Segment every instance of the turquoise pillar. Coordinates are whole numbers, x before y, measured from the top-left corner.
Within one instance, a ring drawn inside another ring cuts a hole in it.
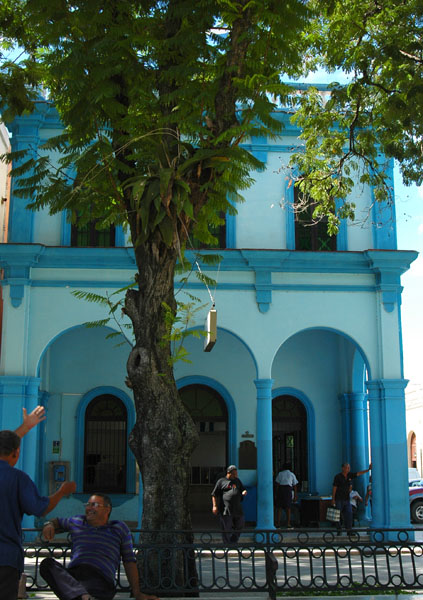
[[[45,119],[45,114],[48,109],[48,104],[44,101],[36,102],[36,108],[33,113],[15,118],[8,126],[13,135],[11,139],[11,147],[13,152],[20,151],[27,151],[26,156],[14,162],[13,166],[18,167],[30,158],[36,159],[38,147],[40,143],[39,130]],[[8,237],[9,242],[29,243],[33,242],[33,225],[34,215],[33,211],[27,210],[26,206],[33,198],[22,198],[16,194],[16,189],[19,185],[19,178],[14,177],[12,181],[10,199],[10,207]],[[32,176],[33,172],[32,170],[28,172],[28,176]]]
[[[342,442],[342,459],[341,463],[351,463],[351,435],[350,412],[350,399],[349,394],[341,394],[339,398],[341,409],[341,420]]]
[[[0,376],[0,401],[1,429],[7,429],[14,430],[22,423],[22,410],[24,406],[29,413],[38,405],[40,378],[21,376]],[[20,458],[16,466],[27,473],[37,485],[39,449],[38,441],[39,437],[38,428],[33,428],[22,440],[21,445]],[[35,522],[34,517],[25,515],[23,521],[23,527],[33,528]]]
[[[342,437],[342,462],[350,463],[352,472],[361,471],[367,469],[369,465],[368,444],[366,427],[367,421],[367,394],[360,392],[353,392],[340,395],[341,409]],[[356,479],[353,484],[355,490],[357,490],[364,500],[369,476],[365,475]]]
[[[380,379],[367,382],[369,393],[370,423],[371,454],[372,464],[372,528],[395,528],[410,527],[410,522],[406,437],[405,406],[405,399],[404,390],[408,382],[403,379]]]
[[[364,418],[364,414],[366,410],[367,396],[363,393],[349,393],[350,403],[351,427],[351,466],[354,471],[359,471],[367,469],[369,465],[369,461],[366,444],[366,434],[364,428],[365,419]]]
[[[257,529],[274,529],[273,491],[272,450],[272,391],[273,379],[258,379],[254,381],[257,391]]]
[[[48,422],[48,415],[47,419],[37,427],[38,447],[38,459],[37,476],[36,480],[38,483],[38,489],[42,495],[49,495],[49,478],[45,475],[46,471],[47,457],[47,449],[45,432]],[[45,407],[47,416],[48,414],[48,408],[50,397],[50,393],[42,390],[40,390],[38,403]]]
[[[362,417],[363,419],[364,443],[365,447],[365,455],[369,460],[371,462],[369,447],[369,430],[368,407],[368,394],[364,394],[363,409]],[[370,522],[372,518],[371,505],[370,500],[368,505],[363,507],[363,516],[362,520]],[[363,502],[365,499],[365,495],[367,492],[367,487],[369,483],[371,475],[371,472],[364,475],[362,479],[364,485],[363,494]]]
[[[353,472],[365,470],[369,467],[369,456],[367,442],[367,437],[365,428],[367,407],[367,394],[359,392],[348,394],[349,398],[351,430],[351,456],[350,461],[351,467]],[[353,483],[353,489],[359,492],[364,502],[369,477],[367,473],[355,479]],[[363,505],[359,504],[359,515],[367,512]]]

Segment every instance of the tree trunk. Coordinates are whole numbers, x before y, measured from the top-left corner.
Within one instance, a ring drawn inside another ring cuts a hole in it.
[[[163,243],[149,241],[135,248],[135,252],[138,269],[138,290],[132,289],[127,292],[125,303],[125,311],[134,325],[135,343],[127,362],[128,384],[133,389],[136,411],[136,423],[130,437],[130,446],[136,457],[143,480],[143,511],[142,528],[152,533],[142,533],[142,542],[171,545],[176,542],[192,543],[191,522],[188,505],[190,456],[198,441],[198,435],[192,420],[179,398],[170,361],[170,343],[164,317],[163,301],[175,311],[176,305],[174,294],[174,272],[177,256],[176,249],[166,247]],[[188,569],[181,551],[171,556],[152,552],[141,558],[141,576],[147,579],[147,585],[157,587],[159,572],[170,584],[183,585],[188,578],[195,583],[195,566],[188,560]],[[186,530],[187,534],[168,533],[176,530]],[[160,590],[160,597],[174,594]]]

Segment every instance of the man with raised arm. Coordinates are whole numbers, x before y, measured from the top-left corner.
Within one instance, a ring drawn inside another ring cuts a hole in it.
[[[21,438],[39,423],[45,419],[45,409],[38,405],[29,415],[23,408],[23,422],[14,432],[8,430],[0,431],[0,596],[1,600],[17,600],[19,579],[24,567],[24,555],[21,541],[22,533],[22,518],[24,514],[42,516],[53,510],[60,500],[76,490],[76,484],[72,482],[66,482],[52,495],[48,497],[41,496],[37,488],[29,476],[21,470],[14,468],[19,458]]]
[[[45,523],[42,531],[44,539],[51,541],[57,531],[70,532],[72,541],[71,561],[67,567],[52,558],[45,558],[40,565],[40,573],[60,600],[111,600],[116,592],[116,574],[121,558],[132,592],[132,596],[137,600],[156,600],[156,596],[144,594],[139,588],[139,577],[133,547],[131,534],[126,524],[119,520],[108,520],[112,509],[111,499],[106,495],[101,493],[94,493],[85,505],[85,515],[79,515],[69,518],[56,518]]]
[[[341,514],[347,533],[351,533],[353,519],[352,508],[349,498],[351,481],[356,477],[371,471],[371,463],[368,469],[356,472],[351,472],[350,465],[349,463],[342,463],[341,472],[335,475],[333,482],[332,497],[332,505],[341,511]],[[341,523],[337,523],[338,535],[341,533]]]

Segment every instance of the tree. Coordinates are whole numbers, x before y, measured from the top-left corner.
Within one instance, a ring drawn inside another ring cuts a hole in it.
[[[121,224],[128,225],[136,257],[136,288],[127,290],[124,309],[133,324],[135,341],[127,362],[127,385],[133,390],[137,417],[130,444],[142,472],[144,492],[143,528],[153,530],[191,529],[187,503],[190,457],[198,438],[192,421],[180,401],[173,376],[166,310],[175,313],[174,282],[175,268],[192,236],[210,245],[214,239],[208,227],[221,223],[220,211],[235,212],[234,202],[241,200],[240,192],[251,184],[251,170],[262,165],[239,144],[248,136],[259,135],[276,136],[281,126],[271,115],[278,103],[288,103],[292,89],[281,82],[281,76],[294,77],[301,73],[304,46],[301,33],[310,16],[305,1],[251,0],[156,0],[122,1],[104,0],[7,0],[0,10],[0,26],[5,43],[18,44],[26,53],[25,63],[4,63],[2,89],[8,117],[29,107],[42,86],[59,112],[64,126],[64,134],[47,143],[46,148],[60,152],[59,168],[53,170],[47,155],[27,160],[14,171],[20,178],[20,194],[33,197],[33,209],[49,206],[51,213],[67,209],[80,224],[98,218],[101,226]]]
[[[423,125],[423,5],[416,0],[354,0],[322,2],[316,0],[312,3],[319,13],[314,27],[306,33],[311,50],[311,68],[321,67],[332,72],[343,70],[345,83],[331,83],[329,97],[312,88],[303,96],[300,109],[295,118],[303,130],[302,136],[305,141],[305,151],[296,155],[294,159],[299,166],[301,174],[298,185],[318,202],[317,215],[331,213],[330,227],[336,231],[340,216],[354,217],[354,204],[345,200],[353,185],[353,175],[357,173],[361,182],[374,184],[376,200],[392,201],[392,191],[386,176],[386,160],[395,158],[399,163],[404,182],[421,184],[423,180],[423,156],[422,147]],[[340,214],[336,212],[340,200],[344,200]]]

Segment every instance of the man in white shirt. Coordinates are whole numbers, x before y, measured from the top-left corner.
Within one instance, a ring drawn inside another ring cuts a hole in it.
[[[277,509],[276,522],[276,527],[280,527],[280,522],[282,509],[286,510],[287,520],[287,528],[292,528],[291,523],[291,510],[292,502],[297,502],[297,489],[298,481],[295,475],[291,471],[291,463],[285,463],[282,468],[282,469],[278,474],[275,481],[277,485],[276,492],[275,505]]]

